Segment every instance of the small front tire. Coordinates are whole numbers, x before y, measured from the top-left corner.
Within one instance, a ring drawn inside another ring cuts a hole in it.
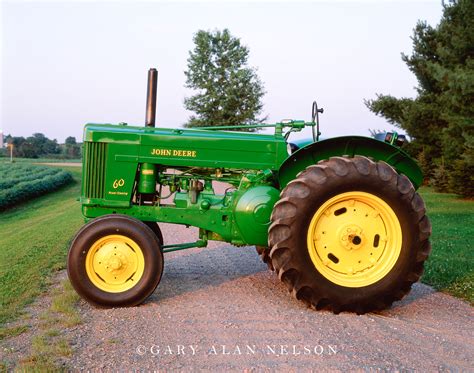
[[[154,232],[158,239],[160,243],[161,247],[161,249],[164,244],[164,240],[162,232],[157,222],[151,221],[144,221],[142,222],[146,225]]]
[[[163,255],[161,251],[161,244],[153,231],[139,220],[123,215],[114,214],[100,217],[91,221],[79,230],[74,238],[69,250],[67,268],[70,281],[78,294],[91,304],[102,307],[113,307],[134,306],[140,304],[155,290],[161,279],[163,268]]]

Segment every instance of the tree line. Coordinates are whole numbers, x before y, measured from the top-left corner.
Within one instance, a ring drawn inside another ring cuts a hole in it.
[[[443,4],[443,14],[440,22],[435,28],[420,20],[413,31],[413,52],[411,56],[402,54],[402,58],[418,81],[417,98],[397,98],[390,95],[379,94],[376,99],[366,101],[367,107],[373,112],[385,118],[391,123],[404,130],[412,138],[407,148],[410,154],[417,158],[426,178],[425,182],[434,186],[437,191],[452,192],[468,197],[474,197],[474,2],[470,0],[458,0]]]
[[[56,139],[51,140],[41,133],[36,133],[28,137],[19,137],[8,135],[4,137],[5,144],[13,144],[13,157],[24,158],[38,158],[42,157],[49,158],[72,159],[76,159],[82,157],[82,144],[76,142],[75,137],[67,137],[64,144],[59,144]],[[10,149],[2,148],[0,154],[3,156],[10,156]]]

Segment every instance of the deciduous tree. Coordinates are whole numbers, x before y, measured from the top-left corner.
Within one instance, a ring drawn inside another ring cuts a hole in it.
[[[232,125],[260,122],[266,118],[259,118],[263,107],[261,100],[265,92],[262,83],[258,77],[255,69],[248,66],[249,49],[241,43],[240,39],[232,36],[228,29],[221,31],[199,31],[195,34],[193,39],[195,46],[193,50],[189,52],[188,68],[185,72],[186,78],[186,87],[198,91],[194,95],[185,99],[184,103],[187,110],[192,111],[196,114],[191,116],[186,126],[191,127]]]

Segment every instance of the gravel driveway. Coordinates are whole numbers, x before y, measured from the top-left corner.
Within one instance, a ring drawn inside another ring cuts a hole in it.
[[[70,367],[83,369],[200,370],[221,371],[229,369],[239,370],[342,370],[353,369],[376,370],[396,370],[415,369],[420,371],[447,370],[459,370],[474,371],[473,308],[466,303],[447,295],[435,292],[427,286],[417,284],[409,296],[383,313],[359,316],[345,313],[335,315],[326,311],[313,311],[291,297],[281,282],[260,261],[253,247],[236,248],[224,243],[212,243],[209,247],[165,254],[165,270],[161,284],[147,302],[139,307],[120,309],[96,309],[81,301],[79,306],[84,320],[83,324],[67,332],[75,350],[74,356],[67,362]],[[162,229],[167,243],[191,241],[196,237],[194,229],[163,224]]]

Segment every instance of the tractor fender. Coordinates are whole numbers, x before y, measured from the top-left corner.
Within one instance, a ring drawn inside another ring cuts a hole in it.
[[[352,157],[356,155],[368,157],[376,161],[383,161],[389,164],[400,174],[406,175],[417,190],[422,183],[423,179],[422,171],[414,159],[409,156],[406,152],[399,148],[390,144],[381,141],[366,137],[358,136],[343,136],[324,140],[307,145],[299,149],[290,155],[282,164],[279,169],[278,174],[279,185],[281,190],[292,180],[296,178],[297,174],[309,166],[334,156],[345,156]]]

